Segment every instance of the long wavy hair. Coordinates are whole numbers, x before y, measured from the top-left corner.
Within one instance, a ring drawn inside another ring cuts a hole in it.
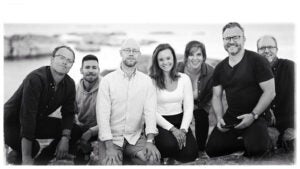
[[[164,81],[165,79],[163,71],[159,66],[158,63],[158,54],[162,51],[168,49],[170,50],[173,56],[173,61],[174,63],[172,69],[171,69],[169,74],[171,79],[174,81],[176,81],[179,77],[179,75],[176,67],[177,65],[177,60],[175,52],[173,48],[168,44],[159,44],[154,51],[152,57],[152,61],[149,72],[150,72],[149,76],[155,81],[156,86],[160,89],[166,89],[166,87]]]

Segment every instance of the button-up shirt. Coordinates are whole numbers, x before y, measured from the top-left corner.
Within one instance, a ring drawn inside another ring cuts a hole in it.
[[[155,88],[149,76],[146,75],[136,70],[134,74],[129,78],[120,68],[115,71],[105,76],[100,83],[96,109],[97,115],[97,122],[99,126],[99,138],[101,141],[112,140],[113,143],[121,147],[124,143],[124,139],[126,139],[130,145],[135,145],[141,134],[144,128],[144,124],[146,124],[145,130],[146,134],[152,133],[157,134],[156,123],[156,101],[157,103]]]
[[[57,88],[55,91],[55,83],[50,70],[50,66],[44,66],[31,72],[24,80],[20,86],[11,98],[5,103],[4,108],[4,123],[8,125],[13,125],[20,126],[21,130],[20,133],[21,137],[24,137],[30,140],[35,138],[36,125],[39,119],[46,117],[52,113],[61,106],[62,124],[62,129],[71,129],[73,124],[74,116],[75,88],[75,84],[72,78],[66,75],[61,82],[57,84]]]

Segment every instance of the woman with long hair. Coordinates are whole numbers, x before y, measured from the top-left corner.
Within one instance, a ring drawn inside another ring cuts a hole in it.
[[[156,86],[157,90],[157,122],[159,133],[155,138],[155,143],[161,154],[162,158],[168,157],[181,162],[187,162],[195,160],[198,155],[197,148],[197,144],[195,139],[189,126],[193,117],[193,97],[191,80],[186,74],[177,72],[176,66],[177,62],[176,56],[173,48],[168,44],[159,44],[153,53],[152,62],[150,69],[150,76],[153,80]]]

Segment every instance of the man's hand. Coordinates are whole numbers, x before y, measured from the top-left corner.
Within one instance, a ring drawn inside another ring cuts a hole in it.
[[[122,164],[123,156],[120,150],[119,152],[113,145],[112,141],[108,141],[110,142],[108,143],[105,142],[106,150],[105,154],[105,158],[104,158],[102,163],[106,165],[118,165]],[[102,151],[104,150],[99,150]]]
[[[276,122],[276,118],[272,109],[270,109],[271,119],[270,118],[271,122],[271,125],[274,126],[275,126]]]
[[[184,131],[177,129],[174,125],[170,130],[175,137],[178,143],[180,151],[183,147],[185,147],[186,143],[186,135]]]
[[[253,122],[255,120],[252,114],[248,113],[249,114],[244,114],[240,116],[239,116],[236,118],[241,120],[241,121],[236,127],[235,125],[235,129],[243,129],[249,127]]]
[[[154,161],[159,161],[161,157],[160,153],[156,147],[153,143],[146,142],[146,144],[143,150],[143,151],[145,157],[148,161],[152,160],[151,157],[152,157]]]
[[[92,132],[90,129],[88,130],[84,133],[82,134],[81,139],[82,142],[87,143],[90,139],[92,136]]]
[[[56,151],[55,155],[56,153],[56,159],[61,159],[65,157],[68,153],[69,147],[69,139],[67,137],[63,136],[60,141],[57,147]]]
[[[34,162],[32,157],[30,156],[26,156],[22,157],[22,165],[33,165],[33,161]]]
[[[226,132],[230,130],[228,129],[226,129],[221,126],[225,126],[227,124],[225,123],[223,118],[219,118],[221,119],[218,119],[217,124],[217,128],[222,132]]]

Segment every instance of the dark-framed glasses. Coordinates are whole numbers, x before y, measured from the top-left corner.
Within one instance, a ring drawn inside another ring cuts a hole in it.
[[[235,41],[239,40],[242,36],[236,35],[238,36],[235,36],[223,37],[223,40],[228,41],[228,42],[232,40]]]
[[[121,50],[127,54],[131,54],[130,53],[136,54],[140,53],[140,51],[135,49],[126,48]]]
[[[266,49],[270,50],[277,49],[277,47],[275,46],[262,46],[258,48],[258,50],[263,51],[267,50]]]

